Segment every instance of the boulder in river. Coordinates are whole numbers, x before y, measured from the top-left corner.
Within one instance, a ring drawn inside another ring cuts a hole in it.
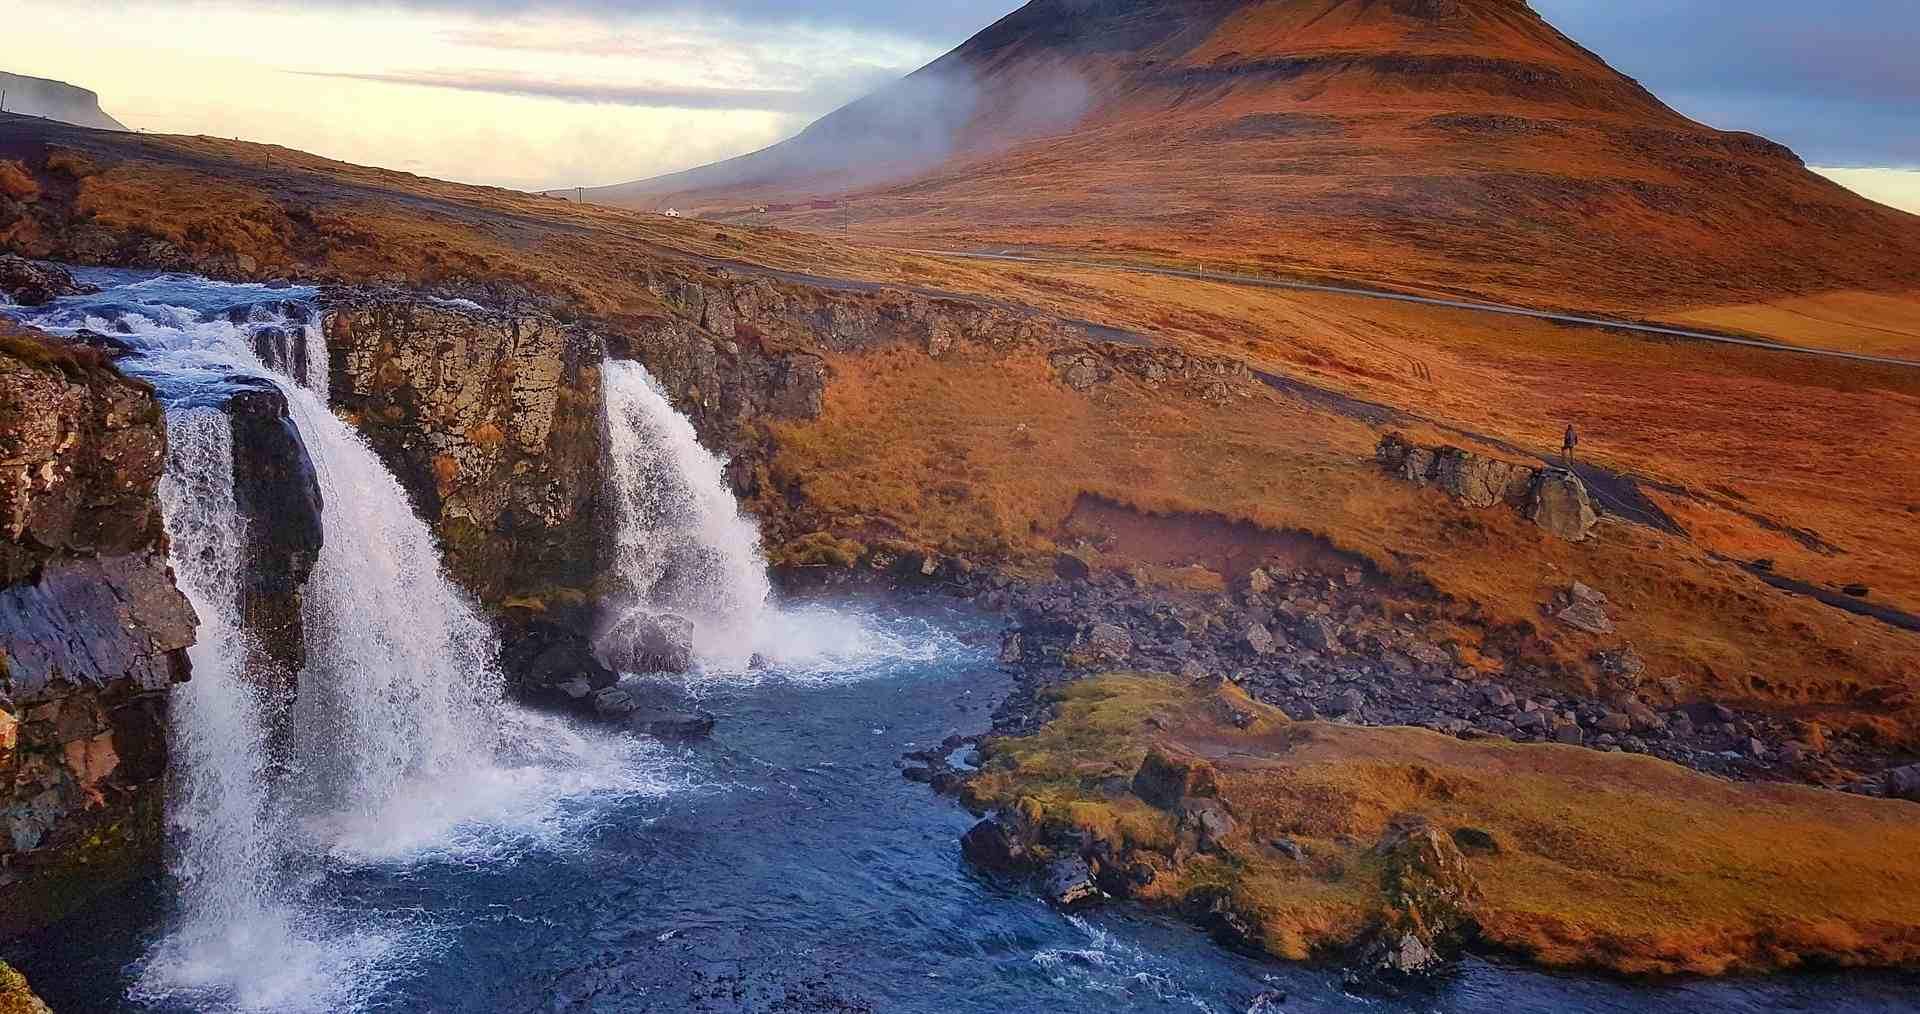
[[[91,294],[100,291],[95,287],[76,282],[66,270],[54,265],[37,263],[15,255],[0,255],[0,294],[4,294],[20,306],[30,307],[41,306],[63,296],[79,294]]]
[[[621,672],[681,674],[692,670],[693,624],[685,618],[669,614],[652,614],[635,608],[629,611],[600,638],[599,657],[607,667]]]

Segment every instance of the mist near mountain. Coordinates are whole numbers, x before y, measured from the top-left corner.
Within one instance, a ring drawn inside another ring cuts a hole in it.
[[[126,131],[127,127],[101,109],[96,92],[59,81],[0,72],[0,91],[4,91],[4,101],[0,106],[3,112],[37,116],[90,128]]]

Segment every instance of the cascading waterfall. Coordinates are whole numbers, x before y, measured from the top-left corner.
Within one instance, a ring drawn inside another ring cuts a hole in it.
[[[755,638],[768,612],[771,587],[755,524],[743,515],[724,478],[724,462],[701,446],[691,421],[676,411],[661,386],[637,362],[609,361],[603,370],[611,491],[620,519],[615,538],[614,574],[624,587],[625,597],[608,618],[610,630],[629,620],[633,611],[680,616],[692,622],[694,655],[706,666],[719,669],[745,668],[756,651]]]
[[[272,876],[281,859],[268,798],[269,714],[273,707],[248,680],[240,665],[250,652],[239,608],[244,539],[234,495],[232,434],[228,418],[214,409],[179,410],[169,418],[169,460],[159,491],[178,584],[201,617],[197,642],[190,650],[194,678],[171,696],[173,784],[169,818],[178,846],[173,863],[188,932],[175,940],[181,953],[232,954],[256,946],[263,933],[284,939],[288,926],[274,895]]]
[[[289,390],[290,410],[313,458],[323,497],[324,544],[304,600],[308,659],[294,713],[302,784],[326,812],[364,817],[363,830],[391,827],[407,805],[431,800],[431,792],[409,799],[409,792],[492,755],[505,684],[496,665],[497,640],[490,626],[445,579],[431,532],[414,513],[403,488],[359,436],[329,410],[311,390]]]
[[[346,1009],[405,967],[419,936],[403,919],[344,912],[320,896],[316,859],[350,868],[472,849],[492,855],[503,838],[565,834],[560,800],[595,794],[658,794],[674,787],[654,760],[660,748],[627,740],[611,742],[505,704],[495,633],[444,576],[433,536],[375,453],[326,403],[327,355],[309,290],[278,291],[167,276],[95,271],[90,277],[109,291],[43,311],[31,320],[48,331],[114,333],[135,350],[121,368],[154,384],[167,406],[171,450],[160,494],[178,580],[201,618],[192,679],[173,694],[170,820],[179,908],[174,930],[148,953],[135,994],[151,1000],[188,1000],[198,1009]],[[315,467],[323,498],[323,547],[302,599],[307,661],[290,710],[249,677],[254,646],[240,609],[247,523],[235,502],[233,429],[221,406],[238,380],[270,381],[281,390]]]
[[[602,653],[611,667],[622,668],[623,652],[613,650],[637,628],[658,617],[679,617],[691,622],[694,660],[707,672],[740,680],[756,660],[780,667],[788,678],[830,682],[920,654],[936,642],[906,642],[850,613],[826,608],[782,608],[775,603],[756,524],[743,513],[725,478],[725,462],[702,446],[691,421],[674,408],[665,390],[638,363],[611,360],[603,365],[609,485],[617,511],[613,574],[624,592],[602,616]]]

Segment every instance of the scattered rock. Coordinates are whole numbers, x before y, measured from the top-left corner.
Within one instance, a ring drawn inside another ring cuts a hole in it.
[[[1077,667],[1090,669],[1125,664],[1130,657],[1133,649],[1133,638],[1125,628],[1109,623],[1094,624],[1084,632],[1071,652],[1072,661]]]
[[[1464,827],[1455,830],[1452,835],[1453,840],[1463,851],[1494,855],[1502,852],[1498,842],[1491,833],[1481,829]]]
[[[1188,798],[1180,801],[1177,809],[1181,834],[1192,836],[1199,852],[1207,853],[1223,853],[1227,851],[1226,840],[1239,826],[1223,803],[1216,799]]]
[[[1087,563],[1078,557],[1069,554],[1061,553],[1056,556],[1054,564],[1054,572],[1060,580],[1071,583],[1086,582],[1091,578],[1091,568]]]
[[[1309,617],[1302,625],[1301,630],[1302,641],[1313,650],[1324,653],[1334,651],[1338,644],[1337,630],[1331,622],[1322,616]]]
[[[1575,582],[1565,597],[1565,603],[1556,615],[1560,621],[1579,630],[1598,635],[1612,634],[1616,629],[1607,611],[1608,600],[1605,595],[1581,582]]]
[[[1276,583],[1266,570],[1257,567],[1247,576],[1247,591],[1254,596],[1266,596],[1272,593],[1276,587]]]
[[[1247,644],[1258,655],[1272,655],[1278,648],[1278,643],[1273,633],[1265,626],[1259,623],[1253,623],[1248,628],[1245,637]]]

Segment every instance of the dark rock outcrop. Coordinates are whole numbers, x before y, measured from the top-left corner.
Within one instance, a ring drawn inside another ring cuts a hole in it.
[[[33,307],[43,305],[58,297],[97,292],[97,288],[76,282],[66,270],[54,265],[36,263],[14,255],[0,255],[0,293],[21,306]]]
[[[617,671],[633,673],[661,673],[678,674],[690,671],[693,664],[692,650],[693,628],[691,621],[672,615],[652,615],[640,610],[631,610],[599,639],[597,654],[605,665]]]
[[[121,376],[90,350],[65,348],[26,335],[0,332],[0,938],[52,921],[98,893],[151,869],[161,846],[167,690],[189,673],[185,649],[194,641],[196,617],[167,569],[156,491],[166,455],[163,416],[148,386]]]
[[[257,675],[283,700],[291,698],[297,676],[306,662],[302,594],[318,560],[323,541],[323,501],[315,468],[299,431],[291,420],[285,395],[271,384],[247,385],[229,397],[224,407],[231,420],[234,464],[234,494],[238,513],[247,520],[244,558],[250,562],[242,575],[241,615],[263,657],[246,668]]]

